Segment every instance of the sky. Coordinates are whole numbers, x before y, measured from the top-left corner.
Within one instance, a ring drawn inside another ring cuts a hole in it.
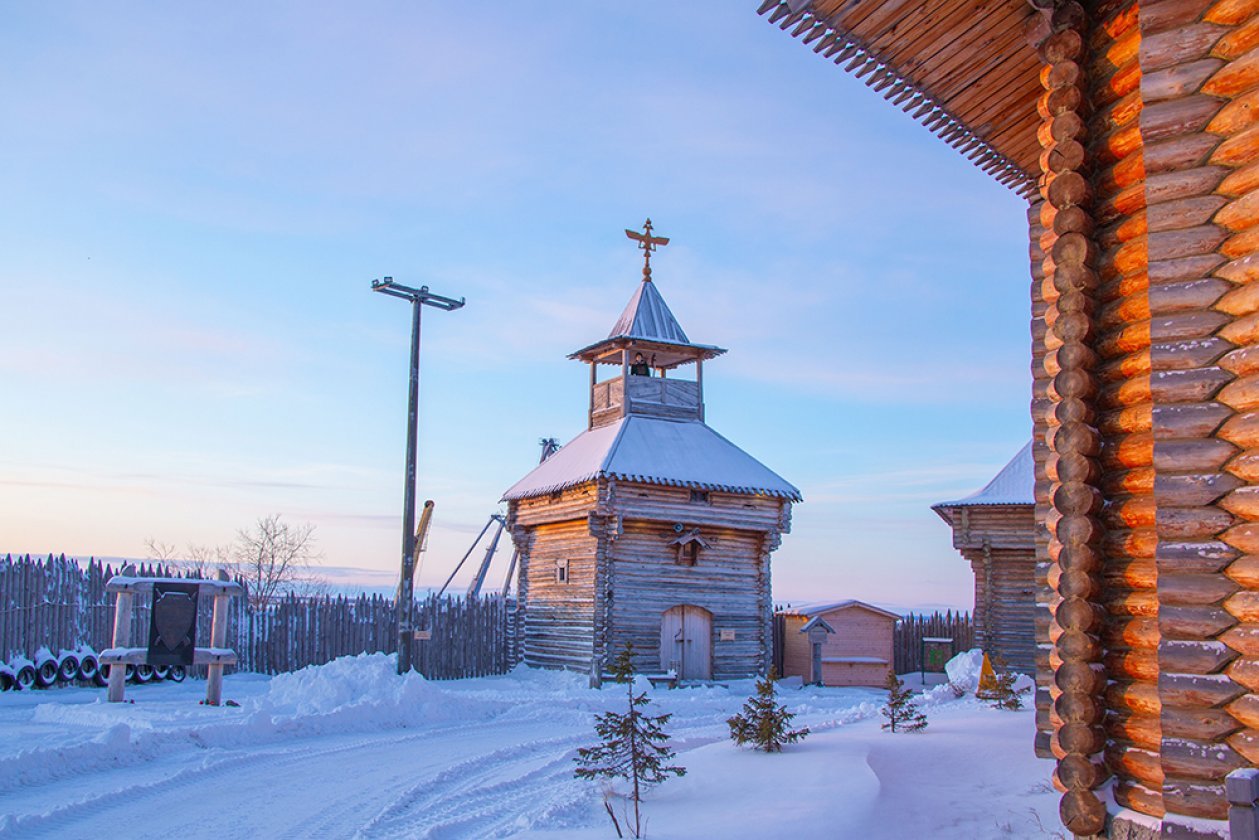
[[[400,558],[409,307],[369,289],[379,276],[468,301],[458,312],[425,311],[421,358],[419,497],[437,503],[418,583],[439,585],[499,504],[500,494],[537,463],[539,437],[572,438],[586,426],[587,369],[565,355],[606,336],[640,279],[641,256],[622,231],[648,218],[672,242],[653,258],[654,281],[692,340],[730,349],[704,368],[708,424],[803,490],[791,531],[774,557],[774,597],[781,602],[852,597],[905,608],[972,606],[972,574],[929,505],[978,490],[1029,438],[1030,361],[1026,205],[875,93],[756,15],[757,1],[677,4],[365,3],[7,4],[0,8],[0,319],[0,552],[145,558],[147,539],[180,547],[226,544],[264,515],[313,525],[326,574],[340,585],[390,585]]]

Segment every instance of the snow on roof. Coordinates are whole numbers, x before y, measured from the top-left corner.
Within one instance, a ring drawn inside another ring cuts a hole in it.
[[[853,607],[860,607],[899,620],[901,616],[895,613],[856,599],[848,599],[843,601],[821,602],[796,606],[780,611],[784,615],[812,617],[830,612],[835,610]]]
[[[1034,467],[1032,453],[1032,442],[1030,441],[980,490],[958,500],[940,502],[932,506],[933,511],[943,508],[992,505],[1034,504]]]
[[[729,492],[773,496],[801,501],[799,490],[700,421],[681,422],[631,415],[608,425],[584,431],[505,492],[502,500],[515,500],[554,492],[600,478],[612,478],[645,483],[681,486]]]
[[[609,334],[608,338],[628,337],[679,344],[691,343],[654,284],[650,279],[643,279]]]

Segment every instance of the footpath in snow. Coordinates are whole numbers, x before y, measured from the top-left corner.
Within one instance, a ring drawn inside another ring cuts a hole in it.
[[[213,708],[197,705],[205,687],[198,681],[127,687],[132,704],[106,704],[102,689],[71,688],[0,694],[0,837],[367,838],[615,838],[598,784],[573,778],[575,748],[594,744],[593,715],[624,706],[625,686],[588,689],[581,675],[519,669],[506,676],[432,683],[415,674],[397,677],[391,657],[366,654],[275,677],[244,674],[227,677],[224,692],[241,706]],[[672,744],[688,774],[649,791],[644,806],[649,838],[774,838],[800,833],[825,838],[991,838],[1066,837],[1057,819],[1057,795],[1048,783],[1051,766],[1032,755],[1033,717],[1031,711],[1003,712],[939,686],[918,699],[931,724],[923,733],[894,734],[881,731],[882,690],[781,686],[780,698],[814,734],[774,756],[738,748],[729,741],[725,719],[737,712],[755,685],[748,681],[719,686],[650,690],[652,713],[670,712]]]

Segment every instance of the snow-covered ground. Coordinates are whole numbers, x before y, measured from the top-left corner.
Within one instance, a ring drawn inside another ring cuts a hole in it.
[[[282,676],[232,675],[225,680],[225,695],[241,706],[201,707],[202,681],[127,687],[130,704],[105,704],[102,689],[70,688],[0,694],[0,837],[360,838],[615,838],[599,785],[573,778],[575,748],[594,743],[593,716],[624,704],[624,686],[590,690],[581,675],[520,669],[506,676],[443,682],[395,676],[391,658],[375,655],[349,658]],[[720,686],[651,691],[652,711],[673,713],[668,729],[687,775],[650,790],[644,809],[650,838],[771,838],[795,835],[833,838],[985,838],[1067,836],[1057,821],[1057,795],[1048,783],[1049,765],[1032,754],[1033,713],[1001,712],[938,687],[919,700],[931,723],[923,733],[893,735],[880,730],[884,691],[781,686],[780,698],[814,734],[776,755],[734,748],[725,722],[754,690],[752,681]]]

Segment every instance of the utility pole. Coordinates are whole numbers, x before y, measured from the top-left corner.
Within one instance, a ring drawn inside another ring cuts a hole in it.
[[[400,583],[397,602],[398,654],[397,665],[399,675],[412,670],[411,654],[413,642],[412,613],[414,586],[413,576],[418,546],[415,521],[419,364],[422,307],[426,305],[446,311],[462,308],[466,302],[462,297],[458,300],[430,293],[428,285],[415,289],[395,283],[391,276],[379,281],[372,280],[371,290],[409,301],[412,305],[412,324],[406,453],[406,473],[404,491],[402,554]]]

